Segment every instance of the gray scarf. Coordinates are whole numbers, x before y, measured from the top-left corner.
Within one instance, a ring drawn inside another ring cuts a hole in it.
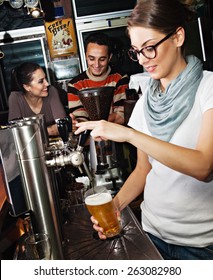
[[[153,136],[162,140],[169,142],[177,128],[178,128],[188,115],[190,112],[194,103],[196,92],[203,75],[202,63],[199,59],[192,55],[186,57],[187,67],[178,75],[176,79],[171,82],[166,89],[164,93],[160,93],[160,81],[150,78],[149,84],[148,91],[145,98],[144,107],[145,118],[146,118],[148,127],[150,131]]]

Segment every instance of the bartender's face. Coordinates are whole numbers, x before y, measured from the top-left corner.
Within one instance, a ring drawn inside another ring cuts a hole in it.
[[[108,47],[104,45],[99,45],[95,43],[89,43],[87,47],[86,53],[86,57],[88,68],[89,73],[92,75],[96,77],[99,77],[105,74],[108,68],[108,65],[111,58],[111,54],[110,56],[108,52]]]
[[[43,70],[41,69],[37,69],[33,74],[32,76],[33,78],[29,85],[24,85],[24,87],[28,93],[30,95],[36,97],[46,97],[48,94],[48,89],[49,83],[47,82],[45,74]]]
[[[170,36],[155,48],[156,56],[150,59],[146,57],[141,53],[137,55],[138,61],[150,75],[154,79],[163,81],[165,86],[180,73],[180,71],[184,69],[186,65],[181,52],[181,47],[184,41],[184,33],[183,28],[180,28]],[[167,34],[165,34],[153,29],[136,26],[129,28],[129,33],[131,40],[131,44],[132,48],[138,51],[144,48],[149,46],[153,46],[165,38]]]

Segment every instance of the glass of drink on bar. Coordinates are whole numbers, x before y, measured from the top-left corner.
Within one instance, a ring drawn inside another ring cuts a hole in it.
[[[36,234],[31,234],[25,239],[26,253],[26,259],[33,260],[50,260],[51,258],[51,247],[50,240],[47,234],[43,233],[34,233]]]
[[[118,219],[115,206],[113,202],[111,194],[107,191],[102,191],[92,194],[91,194],[90,190],[86,192],[85,197],[85,203],[88,210],[93,217],[97,220],[99,224],[104,230],[103,234],[105,234],[107,238],[112,237],[113,237],[120,234],[121,230],[121,225],[119,220]]]

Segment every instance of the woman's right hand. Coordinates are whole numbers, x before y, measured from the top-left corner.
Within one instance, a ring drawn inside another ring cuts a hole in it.
[[[118,142],[123,142],[127,141],[127,143],[129,138],[130,140],[132,136],[131,131],[133,131],[133,130],[124,126],[114,123],[103,120],[99,120],[101,121],[90,121],[78,123],[76,123],[77,131],[76,129],[75,134],[78,134],[86,130],[92,130],[91,135],[94,139],[95,140],[99,141],[104,140],[110,140]]]

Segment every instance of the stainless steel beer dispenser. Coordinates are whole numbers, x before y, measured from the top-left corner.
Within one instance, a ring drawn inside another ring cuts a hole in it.
[[[57,260],[63,259],[62,238],[60,215],[56,206],[58,204],[56,194],[54,178],[52,175],[52,170],[47,167],[45,159],[45,147],[46,143],[44,141],[45,132],[41,124],[42,117],[38,116],[17,121],[5,128],[0,130],[1,163],[4,171],[8,197],[9,201],[11,204],[12,214],[16,216],[26,212],[30,212],[33,230],[35,232],[42,232],[47,233],[51,241],[52,251],[52,259]],[[12,156],[9,162],[8,158],[8,151]]]

